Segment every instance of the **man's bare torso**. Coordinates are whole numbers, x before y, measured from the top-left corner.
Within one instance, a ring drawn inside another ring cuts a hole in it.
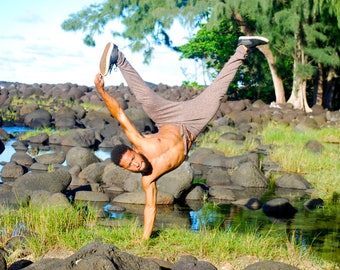
[[[186,158],[184,140],[181,134],[181,126],[177,126],[165,125],[160,128],[158,133],[154,134],[143,135],[144,139],[138,146],[134,146],[134,150],[139,153],[144,155],[148,160],[151,164],[153,169],[152,175],[157,178],[163,174],[178,167]],[[192,144],[191,140],[187,146],[188,150]]]

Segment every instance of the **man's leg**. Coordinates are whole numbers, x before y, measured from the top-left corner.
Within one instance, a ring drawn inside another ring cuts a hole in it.
[[[155,123],[159,126],[167,124],[170,125],[184,125],[195,138],[214,116],[219,108],[221,99],[226,93],[239,67],[247,55],[248,51],[259,45],[267,44],[268,40],[262,37],[240,37],[238,46],[234,54],[225,65],[213,83],[203,91],[200,95],[193,99],[183,102],[177,102],[166,100],[152,91],[127,60],[123,54],[117,49],[112,51],[110,63],[115,62],[120,69],[131,90],[135,94],[137,99],[142,105],[144,110]],[[114,53],[116,58],[112,60]]]
[[[174,102],[165,99],[159,95],[154,92],[146,83],[132,66],[121,51],[119,51],[117,46],[112,43],[108,43],[105,48],[103,54],[100,64],[101,74],[106,75],[110,72],[113,66],[117,66],[120,70],[129,87],[132,92],[136,97],[137,101],[140,102],[144,110],[153,121],[157,124],[160,114],[166,114],[167,108],[173,108]]]
[[[205,89],[202,93],[193,99],[180,103],[176,109],[174,110],[171,118],[163,118],[161,122],[163,124],[180,124],[185,126],[196,139],[197,136],[215,115],[220,105],[220,100],[226,93],[230,84],[232,81],[239,67],[243,62],[248,52],[241,46],[239,46],[234,54],[224,66],[217,77],[212,84]]]
[[[230,84],[233,80],[238,69],[249,52],[257,46],[266,44],[269,42],[266,38],[254,36],[250,37],[239,37],[239,42],[234,55],[232,55],[212,84],[203,91],[200,95],[193,99],[177,104],[175,109],[173,110],[172,117],[167,119],[163,117],[161,124],[179,124],[184,125],[196,139],[197,136],[215,115],[219,108],[221,99],[226,93]]]

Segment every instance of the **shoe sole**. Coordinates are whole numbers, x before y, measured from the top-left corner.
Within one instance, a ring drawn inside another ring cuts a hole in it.
[[[260,40],[266,43],[270,42],[269,41],[267,38],[259,36],[242,36],[238,38],[240,39],[238,40]]]
[[[111,54],[113,47],[113,43],[109,42],[110,43],[107,43],[104,49],[100,62],[100,71],[101,75],[105,76],[108,74],[109,70]]]

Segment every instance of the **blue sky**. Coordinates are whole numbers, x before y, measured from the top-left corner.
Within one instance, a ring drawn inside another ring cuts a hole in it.
[[[0,81],[5,81],[25,83],[65,83],[69,82],[84,85],[92,86],[94,77],[99,69],[99,61],[103,48],[108,41],[113,41],[110,32],[110,27],[116,26],[112,23],[101,36],[95,37],[96,47],[87,47],[82,40],[85,35],[81,32],[66,32],[61,29],[61,24],[71,13],[75,13],[85,7],[102,1],[92,0],[12,0],[10,1],[1,1],[0,32]],[[180,85],[183,80],[200,81],[194,76],[197,72],[197,67],[193,60],[179,61],[179,54],[175,53],[164,47],[157,47],[155,55],[150,65],[141,64],[143,59],[141,54],[131,53],[125,40],[115,40],[114,42],[118,45],[135,68],[140,74],[144,80],[155,83],[162,83],[170,85]],[[106,85],[118,85],[125,82],[119,71],[106,77]],[[178,39],[174,41],[176,45],[182,44],[187,34],[178,24],[174,30]]]

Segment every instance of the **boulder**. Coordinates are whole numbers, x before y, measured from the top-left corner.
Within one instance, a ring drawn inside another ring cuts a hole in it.
[[[43,154],[35,157],[35,159],[38,163],[46,165],[55,164],[61,164],[65,162],[66,156],[65,152],[61,151],[59,152],[55,152]]]
[[[269,201],[264,204],[262,208],[264,213],[269,217],[271,217],[279,219],[290,219],[294,217],[297,212],[297,209],[296,209],[291,205],[287,199],[281,198],[277,198]]]
[[[298,174],[290,174],[286,173],[275,181],[276,186],[282,188],[299,189],[303,190],[312,188],[312,185],[305,179],[300,175]]]
[[[70,202],[65,195],[65,194],[59,192],[55,193],[50,192],[45,190],[38,190],[32,192],[31,198],[30,202],[32,206],[43,207],[60,208],[64,209],[72,206]]]
[[[200,261],[196,258],[192,256],[188,255],[184,256],[181,256],[179,261],[175,263],[171,269],[174,270],[216,270],[219,269],[215,267],[215,266],[208,262],[204,261]]]
[[[72,129],[62,138],[61,145],[70,146],[77,147],[75,146],[90,148],[94,146],[96,142],[96,139],[94,130],[90,129]]]
[[[19,199],[24,201],[28,199],[29,195],[30,197],[34,191],[39,190],[45,190],[53,193],[65,191],[71,182],[71,176],[69,172],[65,170],[59,170],[54,172],[44,173],[28,173],[16,179],[13,185],[13,192],[17,195]]]
[[[1,171],[1,176],[3,179],[7,179],[9,178],[11,179],[15,179],[23,175],[24,175],[25,171],[23,167],[20,165],[14,162],[10,162],[3,166],[3,167]]]
[[[26,126],[36,129],[37,128],[50,127],[51,125],[51,121],[52,117],[50,113],[47,110],[43,109],[38,109],[28,114],[24,117],[24,122]]]
[[[190,163],[185,161],[179,167],[172,171],[160,177],[156,182],[157,187],[158,191],[161,191],[166,192],[172,194],[175,199],[179,199],[184,192],[190,189],[192,183],[193,177],[193,171],[190,165]]]
[[[299,268],[293,266],[285,263],[273,261],[261,261],[248,266],[243,270],[299,270]]]
[[[115,197],[113,200],[114,203],[131,204],[138,204],[142,205],[145,204],[145,193],[142,191],[136,192],[126,192]],[[172,194],[160,191],[158,191],[157,194],[157,205],[172,205],[174,202],[174,198]]]
[[[29,168],[34,162],[33,158],[25,152],[21,151],[16,151],[11,157],[10,161],[18,164],[27,168]]]
[[[81,147],[73,147],[67,152],[66,157],[66,162],[69,167],[78,166],[82,169],[86,168],[89,164],[96,163],[100,161],[90,149]]]
[[[260,170],[250,162],[246,162],[242,164],[232,173],[231,177],[231,181],[235,184],[244,187],[246,187],[251,188],[249,187],[258,188],[263,188],[268,186],[268,181]]]

